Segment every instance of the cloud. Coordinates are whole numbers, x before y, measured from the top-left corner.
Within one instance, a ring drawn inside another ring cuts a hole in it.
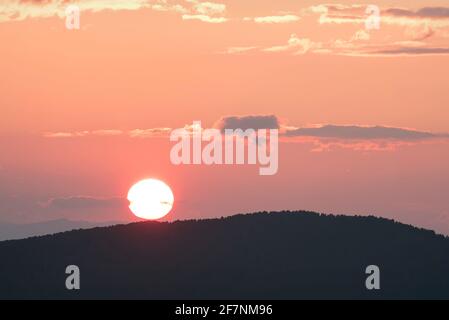
[[[245,18],[244,21],[254,21],[255,23],[264,24],[280,24],[291,23],[299,21],[302,18],[296,15],[288,14],[287,15],[269,16],[258,17],[250,18]]]
[[[372,51],[367,54],[374,55],[389,55],[393,56],[404,55],[414,55],[412,56],[421,55],[445,55],[449,54],[449,47],[397,47],[399,48],[388,49],[376,51]]]
[[[194,10],[198,13],[204,15],[211,15],[224,14],[226,10],[226,5],[221,3],[206,2],[202,2],[195,0],[188,0],[186,1],[194,4]]]
[[[252,129],[256,130],[261,129],[280,129],[280,121],[276,116],[272,115],[249,115],[247,116],[226,116],[221,119],[216,123],[215,128],[219,128],[223,133],[225,129],[241,129],[243,130]]]
[[[228,19],[224,17],[213,17],[206,15],[195,14],[195,15],[188,14],[184,14],[183,16],[182,14],[182,19],[187,21],[191,20],[195,20],[207,23],[218,24],[224,23],[228,21]]]
[[[229,54],[239,54],[247,51],[238,48],[249,48],[255,52],[268,53],[288,53],[294,55],[314,54],[327,55],[336,55],[354,57],[387,57],[445,55],[449,55],[449,47],[445,41],[449,34],[444,27],[449,27],[449,8],[441,7],[427,7],[416,10],[393,8],[379,9],[381,23],[398,26],[401,32],[382,37],[382,33],[377,30],[369,30],[364,26],[373,11],[369,11],[370,6],[363,5],[323,4],[304,9],[301,14],[295,17],[301,18],[310,15],[319,15],[318,23],[353,24],[359,29],[352,35],[346,39],[317,40],[307,37],[299,37],[295,34],[291,35],[286,44],[278,44],[262,47],[252,44],[240,47],[230,47],[222,52]],[[259,23],[272,23],[281,22],[284,16],[259,17]],[[244,18],[248,21],[254,21],[258,18]],[[363,25],[361,29],[358,24]]]
[[[391,16],[406,17],[429,18],[442,19],[449,18],[449,7],[425,7],[415,11],[399,8],[393,8],[387,9],[383,12]]]
[[[209,2],[203,2],[196,0],[185,0],[189,3],[194,4],[189,13],[182,14],[182,19],[188,21],[194,20],[204,22],[206,23],[219,24],[227,22],[229,20],[224,15],[226,12],[226,5],[221,3]]]
[[[322,43],[315,42],[307,38],[299,38],[296,34],[292,34],[289,39],[286,45],[276,46],[266,48],[261,51],[268,52],[280,52],[293,51],[294,54],[304,54],[312,50],[319,49],[322,47]]]
[[[260,52],[271,53],[279,53],[286,52],[295,55],[302,55],[307,53],[320,54],[325,54],[360,57],[381,57],[412,56],[439,55],[445,55],[449,54],[449,47],[440,46],[440,47],[430,45],[416,37],[416,40],[396,41],[392,41],[385,43],[377,43],[368,42],[371,38],[371,34],[363,30],[359,30],[348,40],[339,39],[326,42],[317,42],[307,38],[299,38],[296,34],[292,34],[287,44],[260,48]],[[240,52],[227,49],[224,53],[235,54]],[[425,38],[430,36],[431,32],[427,30],[427,35],[420,38]]]
[[[48,201],[48,203],[44,204],[44,207],[55,209],[69,210],[98,209],[112,209],[127,208],[128,204],[127,200],[122,198],[117,197],[107,198],[101,198],[81,196],[74,196],[76,197],[59,198],[55,198]]]
[[[332,147],[349,148],[355,150],[392,150],[398,146],[403,145],[411,145],[428,141],[449,140],[449,134],[445,133],[436,133],[405,128],[384,126],[380,125],[373,126],[357,125],[336,125],[332,124],[301,127],[286,125],[280,118],[275,115],[246,115],[242,116],[225,116],[220,119],[214,124],[213,128],[219,129],[223,134],[226,129],[235,130],[239,129],[243,130],[252,129],[256,130],[263,129],[278,129],[284,142],[298,142],[311,143],[315,145],[314,151],[321,150],[327,150]],[[118,133],[129,138],[141,138],[141,139],[162,137],[168,138],[173,129],[168,127],[159,127],[161,128],[137,129],[124,132],[112,130],[84,131],[69,133],[60,133],[48,134],[44,135],[51,138],[63,138],[84,137],[93,136],[93,133],[97,132],[96,136],[118,136]],[[190,135],[197,129],[196,125],[189,124],[184,126],[185,132]]]
[[[106,137],[110,137],[127,135],[128,137],[135,138],[146,138],[155,137],[168,136],[172,128],[161,127],[159,128],[136,129],[125,131],[113,129],[101,130],[86,131],[64,132],[47,132],[43,134],[43,137],[48,138],[82,138],[91,136]]]
[[[406,35],[414,41],[423,41],[430,38],[434,36],[437,32],[429,26],[427,25],[426,25],[422,27],[409,27],[406,31]]]
[[[128,134],[131,138],[144,138],[157,137],[168,136],[169,134],[172,130],[171,128],[152,128],[150,129],[137,129],[129,131]]]
[[[88,135],[91,133],[88,131],[79,131],[75,132],[47,132],[42,135],[46,138],[66,138],[83,137]]]
[[[323,4],[319,5],[310,7],[307,11],[314,14],[319,14],[319,18],[318,22],[321,24],[325,24],[332,23],[336,24],[351,23],[364,23],[366,19],[366,15],[365,11],[368,6],[354,5],[332,4]]]
[[[334,42],[332,50],[328,53],[339,55],[359,57],[388,57],[411,56],[422,56],[445,55],[449,55],[449,47],[432,47],[421,41],[400,41],[395,43],[384,45],[372,45],[364,46],[356,45],[350,42],[342,41],[338,41]]]
[[[345,126],[339,125],[324,125],[326,126],[314,127],[306,127],[286,130],[285,135],[288,137],[308,137],[329,138],[333,138],[347,140],[382,140],[389,139],[407,141],[412,141],[436,138],[438,135],[432,133],[408,129],[380,126],[363,126],[349,125]]]
[[[246,46],[242,47],[230,47],[223,51],[219,53],[230,54],[242,54],[247,52],[252,51],[258,48],[259,47],[253,46]]]
[[[408,26],[427,25],[431,26],[434,28],[443,28],[449,26],[449,8],[443,7],[424,7],[416,11],[400,8],[387,8],[379,11],[382,24]],[[369,16],[366,10],[369,6],[357,5],[329,4],[310,7],[308,12],[318,14],[320,15],[318,20],[320,24],[364,24]]]
[[[166,0],[129,0],[125,1],[111,0],[86,0],[82,1],[60,0],[9,0],[0,2],[0,22],[15,21],[21,21],[30,18],[43,18],[56,17],[65,18],[68,5],[73,4],[78,6],[81,12],[87,11],[92,12],[98,12],[106,10],[111,10],[115,11],[124,10],[132,10],[149,9],[162,12],[174,12],[182,15],[182,20],[197,20],[210,23],[222,23],[229,20],[223,16],[226,10],[226,4],[210,2],[203,2],[195,0],[185,0],[185,5],[177,4],[171,4]]]
[[[189,10],[183,6],[179,4],[174,4],[172,5],[162,0],[159,0],[159,3],[153,4],[149,7],[155,11],[166,12],[173,12],[181,14],[184,14],[189,12]]]
[[[335,149],[346,149],[363,152],[372,151],[393,151],[400,147],[411,146],[422,143],[427,143],[447,141],[449,137],[449,134],[437,134],[429,132],[403,128],[380,126],[340,125],[326,125],[322,126],[313,126],[297,128],[291,127],[284,127],[283,134],[283,141],[306,144],[310,144],[312,147],[311,152],[318,152],[329,151]]]
[[[81,11],[86,11],[97,12],[105,10],[136,10],[144,8],[150,8],[151,6],[149,0],[130,0],[126,1],[92,0],[77,1],[63,0],[9,0],[0,2],[0,22],[11,21],[21,21],[30,18],[45,18],[57,16],[60,17],[65,17],[65,10],[69,4],[75,4],[79,7]]]
[[[112,129],[100,129],[102,130],[86,131],[64,132],[47,132],[42,135],[46,138],[77,138],[89,136],[118,136],[123,134],[124,132],[120,130]]]
[[[334,148],[341,148],[359,151],[388,151],[395,150],[397,147],[432,141],[439,141],[449,139],[449,134],[440,134],[405,128],[381,126],[341,125],[326,125],[302,127],[298,127],[288,126],[284,123],[275,115],[250,115],[248,116],[230,116],[224,117],[214,126],[222,132],[226,129],[240,129],[244,130],[249,129],[279,129],[282,137],[282,141],[287,142],[304,143],[314,145],[312,151],[325,151]]]
[[[362,29],[363,30],[358,30],[354,35],[351,40],[354,41],[366,41],[370,40],[371,36],[370,35],[367,31]]]

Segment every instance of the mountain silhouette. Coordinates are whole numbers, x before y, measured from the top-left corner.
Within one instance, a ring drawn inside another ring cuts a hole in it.
[[[430,231],[375,217],[334,216],[307,212],[285,212],[264,212],[218,219],[167,223],[147,222],[74,231],[23,240],[0,242],[0,298],[57,299],[309,299],[449,299],[449,239]],[[69,291],[64,285],[68,275],[64,272],[69,264],[80,268],[81,289]],[[370,264],[380,267],[380,290],[367,290],[365,283],[368,276],[365,271]]]

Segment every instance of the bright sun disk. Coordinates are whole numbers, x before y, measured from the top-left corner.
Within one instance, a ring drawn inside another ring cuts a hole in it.
[[[167,215],[172,209],[174,201],[174,197],[172,191],[169,186],[160,180],[152,179],[147,179],[139,182],[132,186],[128,193],[128,199],[130,203],[129,209],[138,217],[143,219],[152,220],[160,219]]]

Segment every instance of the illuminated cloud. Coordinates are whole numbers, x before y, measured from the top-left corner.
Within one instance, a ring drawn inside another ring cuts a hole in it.
[[[152,128],[150,129],[137,129],[129,131],[128,134],[131,138],[148,138],[155,137],[168,136],[169,134],[172,130],[171,128]]]
[[[427,25],[426,25],[422,27],[410,27],[406,29],[406,35],[411,39],[414,41],[423,41],[428,39],[432,37],[437,34],[437,32],[429,26]]]
[[[248,21],[252,21],[256,23],[263,24],[278,24],[291,23],[299,21],[302,18],[296,15],[288,14],[287,15],[269,16],[258,17],[250,18],[246,18],[243,20]]]
[[[166,0],[129,0],[125,1],[105,0],[86,0],[82,1],[60,0],[12,0],[0,3],[0,22],[15,21],[21,21],[30,18],[42,18],[57,17],[64,18],[66,15],[65,11],[70,4],[77,5],[81,11],[98,12],[106,10],[111,10],[115,11],[124,10],[132,10],[149,9],[162,12],[174,12],[182,15],[183,20],[197,20],[212,23],[221,23],[228,20],[223,16],[226,10],[226,5],[220,3],[204,2],[193,0],[186,0],[183,4],[175,3],[170,3]]]
[[[449,46],[437,46],[429,44],[423,41],[429,36],[417,37],[413,40],[393,41],[375,44],[371,39],[371,34],[363,30],[359,30],[348,40],[339,39],[325,42],[316,42],[308,38],[299,38],[296,34],[291,35],[286,45],[279,45],[262,48],[252,47],[247,47],[249,51],[259,49],[258,51],[266,53],[289,53],[293,55],[302,55],[307,53],[337,55],[360,57],[384,57],[411,56],[442,55],[449,55]],[[231,47],[224,51],[224,53],[231,54],[238,54],[246,51],[235,50]]]
[[[299,38],[296,34],[292,34],[289,39],[286,45],[275,46],[266,48],[261,51],[268,52],[278,52],[293,51],[294,54],[304,54],[310,51],[315,49],[319,49],[322,47],[321,43],[317,43],[307,38]]]
[[[66,138],[83,137],[88,135],[91,133],[88,131],[80,131],[76,132],[47,132],[42,135],[46,138]]]
[[[112,129],[108,130],[100,129],[102,130],[86,131],[64,132],[47,132],[42,135],[46,138],[75,138],[91,136],[118,136],[123,134],[123,131],[119,130]]]
[[[226,12],[226,5],[221,3],[209,2],[203,2],[196,0],[185,0],[193,5],[189,13],[182,14],[182,19],[186,21],[198,21],[207,23],[218,24],[224,23],[229,20],[224,15]]]
[[[228,19],[224,17],[212,17],[207,15],[193,14],[195,15],[188,14],[184,14],[183,16],[182,14],[182,19],[187,21],[192,20],[200,21],[202,22],[216,24],[224,23],[228,21]]]
[[[168,4],[164,1],[160,0],[155,4],[151,4],[151,9],[155,11],[166,12],[174,12],[180,14],[184,14],[189,13],[189,10],[183,6],[179,4]]]
[[[251,51],[253,51],[259,47],[253,46],[249,46],[245,47],[230,47],[223,51],[219,53],[230,54],[242,54]]]
[[[441,7],[424,7],[416,11],[400,8],[387,8],[380,11],[381,23],[392,25],[408,26],[427,25],[436,28],[443,28],[449,26],[449,8]],[[369,16],[366,11],[367,6],[357,5],[329,4],[331,5],[324,5],[314,6],[308,9],[309,13],[319,14],[319,24],[364,24]]]
[[[108,0],[89,0],[81,1],[59,0],[9,0],[0,2],[0,22],[13,21],[21,21],[30,18],[45,18],[57,16],[58,17],[65,17],[65,11],[69,4],[75,4],[79,7],[81,11],[86,11],[97,12],[105,10],[136,10],[144,8],[150,8],[152,4],[147,0],[110,1]]]
[[[370,40],[371,36],[370,33],[363,29],[359,30],[358,30],[354,35],[351,40],[354,41],[365,41]]]
[[[132,138],[146,138],[155,137],[168,136],[168,135],[172,129],[170,128],[151,128],[147,129],[135,129],[125,132],[121,130],[112,129],[106,130],[81,131],[69,132],[47,132],[43,134],[43,137],[48,138],[77,138],[97,136],[102,137],[110,137],[126,135]]]
[[[202,2],[195,0],[187,0],[187,2],[194,4],[193,7],[194,9],[198,14],[212,16],[210,15],[224,14],[226,10],[226,5],[221,3],[206,2]]]

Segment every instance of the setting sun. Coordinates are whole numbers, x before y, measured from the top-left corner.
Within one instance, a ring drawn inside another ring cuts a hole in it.
[[[172,191],[169,186],[160,180],[152,179],[146,179],[148,180],[143,180],[133,185],[128,194],[128,199],[130,203],[129,209],[138,217],[143,219],[152,220],[160,219],[167,215],[172,209],[174,201],[174,197]]]

